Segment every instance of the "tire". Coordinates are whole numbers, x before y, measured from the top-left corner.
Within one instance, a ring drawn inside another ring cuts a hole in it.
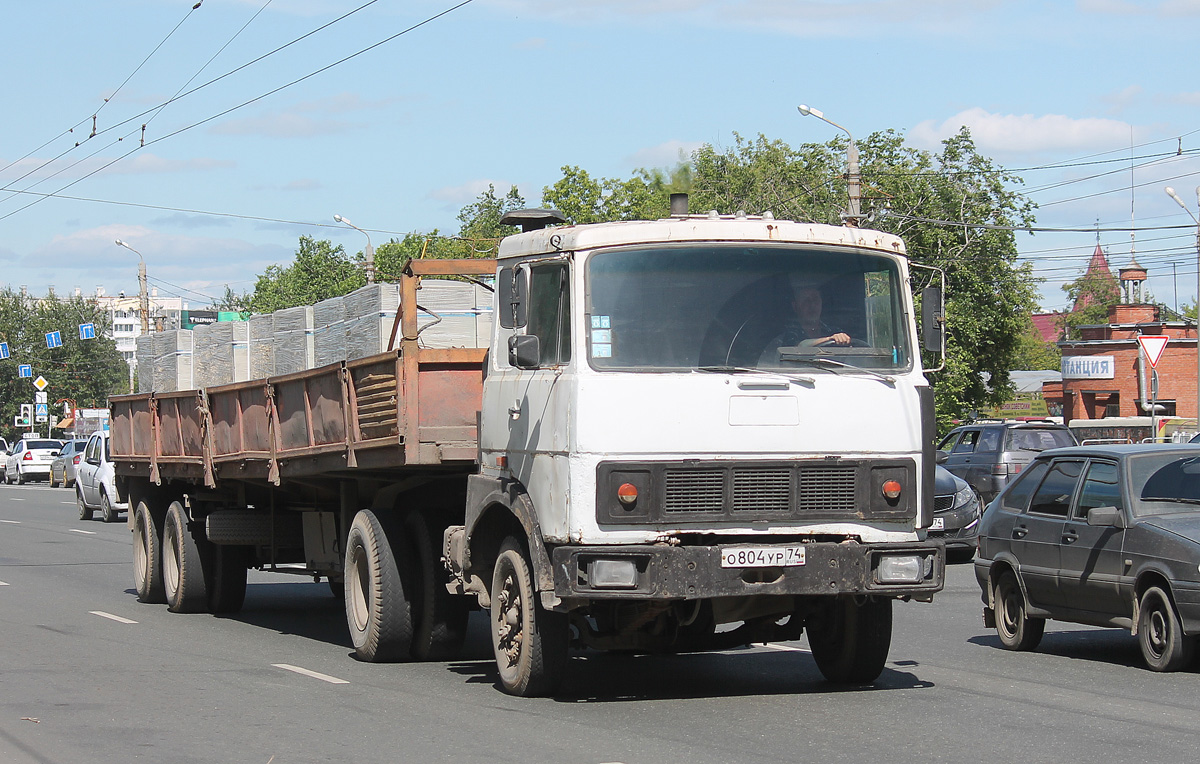
[[[151,604],[163,604],[167,602],[164,590],[161,549],[162,545],[163,519],[161,511],[157,512],[151,510],[145,501],[138,502],[133,519],[135,588],[139,602]]]
[[[1010,571],[1004,571],[996,582],[994,595],[996,631],[1004,647],[1010,650],[1021,651],[1030,651],[1036,648],[1043,636],[1045,625],[1045,619],[1028,617],[1026,603],[1015,574]]]
[[[77,487],[76,492],[76,500],[78,508],[78,518],[85,521],[93,519],[93,509],[89,508],[85,503],[81,489]]]
[[[19,466],[18,466],[17,470],[16,479],[16,485],[23,485],[26,481],[24,475]]]
[[[415,512],[406,520],[405,528],[411,551],[412,584],[409,589],[414,620],[411,654],[415,660],[432,661],[452,659],[460,654],[465,640],[470,603],[467,597],[450,593],[446,587],[448,578],[441,560],[441,536],[433,532],[433,528],[421,513]]]
[[[189,526],[187,515],[181,503],[177,501],[171,503],[166,513],[163,530],[163,571],[164,591],[169,611],[177,613],[201,612],[206,608],[206,588],[200,549]]]
[[[247,572],[250,559],[250,548],[241,546],[210,544],[207,563],[205,567],[206,579],[207,610],[212,614],[233,613],[240,611],[244,603],[247,583]]]
[[[1137,619],[1139,645],[1145,661],[1150,669],[1160,672],[1176,671],[1189,665],[1194,657],[1195,639],[1184,634],[1181,621],[1169,596],[1161,587],[1150,587],[1142,594]]]
[[[840,684],[868,684],[874,682],[882,672],[889,652],[892,630],[892,599],[882,597],[869,597],[863,600],[853,597],[836,597],[813,618],[807,627],[810,647],[817,666],[827,681]]]
[[[413,628],[411,605],[407,597],[394,550],[403,550],[402,533],[390,527],[387,531],[375,513],[369,510],[361,510],[356,514],[348,534],[344,569],[345,591],[345,609],[356,658],[370,662],[400,661],[409,657],[412,646]]]
[[[512,536],[503,541],[493,572],[490,619],[494,652],[502,688],[509,694],[525,697],[545,696],[556,692],[562,681],[568,660],[568,618],[566,614],[543,610],[532,581],[531,568],[522,542]]]
[[[106,490],[101,487],[100,507],[102,520],[106,523],[111,523],[119,520],[119,511],[114,508],[108,495]]]
[[[53,488],[57,487],[57,483],[55,479],[55,474],[52,467],[48,478],[49,487]]]

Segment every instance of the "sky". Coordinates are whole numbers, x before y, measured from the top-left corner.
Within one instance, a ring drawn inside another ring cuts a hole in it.
[[[1169,307],[1193,302],[1197,293],[1197,186],[1200,182],[1200,85],[1193,62],[1200,0],[1042,2],[971,0],[202,0],[71,0],[7,3],[0,50],[5,108],[0,124],[0,284],[33,292],[136,294],[138,255],[113,243],[122,239],[143,255],[151,288],[201,309],[228,288],[245,293],[268,266],[289,264],[303,235],[362,251],[366,236],[333,220],[337,213],[368,232],[374,246],[409,232],[457,232],[459,210],[492,184],[502,195],[514,184],[532,207],[568,164],[597,176],[627,178],[636,168],[669,166],[702,144],[731,147],[737,134],[801,143],[833,140],[838,129],[796,110],[803,102],[859,137],[893,128],[913,147],[934,151],[965,124],[981,152],[1021,178],[1042,232],[1015,234],[1021,257],[1033,265],[1045,311],[1068,307],[1063,285],[1081,274],[1098,242],[1116,269],[1136,258],[1149,272],[1150,293]],[[1190,214],[1163,192],[1174,186]]]

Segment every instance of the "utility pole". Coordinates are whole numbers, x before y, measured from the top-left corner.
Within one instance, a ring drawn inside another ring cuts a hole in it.
[[[368,233],[339,214],[335,214],[334,219],[337,222],[342,223],[364,234],[368,240],[364,252],[365,259],[364,266],[365,275],[367,284],[374,283],[375,277],[374,250]]]
[[[149,334],[149,298],[147,284],[146,268],[144,258],[140,252],[121,240],[117,239],[115,243],[119,246],[126,248],[138,255],[139,259],[138,279],[139,283],[139,301],[141,317],[141,329],[143,334]]]
[[[815,117],[846,133],[848,138],[847,159],[847,178],[849,201],[848,213],[844,217],[847,224],[854,227],[858,226],[861,220],[861,179],[859,163],[859,153],[854,138],[848,129],[830,120],[819,110],[802,104],[796,108],[802,115]]]
[[[1197,426],[1200,431],[1200,218],[1189,209],[1172,187],[1168,186],[1164,190],[1174,201],[1190,215],[1197,226],[1196,243],[1198,272],[1197,273],[1197,289],[1195,306],[1197,311],[1196,322],[1197,352]],[[1196,189],[1198,208],[1200,210],[1200,185]]]

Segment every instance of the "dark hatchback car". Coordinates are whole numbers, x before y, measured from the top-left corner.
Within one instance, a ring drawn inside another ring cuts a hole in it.
[[[983,508],[979,498],[967,483],[944,468],[937,466],[935,475],[934,517],[928,533],[929,538],[939,538],[944,540],[948,562],[967,562],[975,555],[978,524]]]
[[[1042,453],[985,511],[979,530],[979,552],[973,568],[983,594],[985,624],[994,626],[1005,648],[1030,651],[1039,644],[1047,619],[1130,629],[1137,637],[1145,662],[1156,671],[1173,671],[1190,664],[1200,624],[1200,445],[1139,444],[1064,448]]]
[[[1054,448],[1076,445],[1076,439],[1067,426],[1048,421],[985,421],[957,427],[938,443],[938,462],[965,480],[979,493],[985,503],[989,502],[1040,452]]]

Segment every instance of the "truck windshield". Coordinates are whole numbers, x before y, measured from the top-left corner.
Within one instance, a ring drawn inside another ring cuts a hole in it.
[[[597,370],[666,371],[684,369],[753,369],[840,373],[854,367],[876,370],[907,370],[911,357],[902,290],[904,286],[895,259],[865,251],[790,244],[770,245],[688,244],[600,251],[588,259],[587,329],[589,362]]]

